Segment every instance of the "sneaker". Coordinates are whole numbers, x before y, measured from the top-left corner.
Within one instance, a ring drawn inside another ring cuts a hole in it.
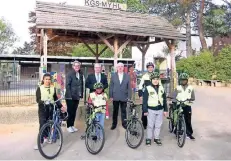
[[[146,139],[146,144],[147,146],[151,146],[151,139]]]
[[[194,138],[191,134],[190,136],[188,136],[186,137],[192,140],[195,140],[195,136]]]
[[[79,130],[73,126],[71,127],[75,133],[76,132]]]
[[[36,150],[38,150],[38,146],[36,144],[33,149]]]
[[[67,128],[67,130],[69,133],[73,133],[74,131],[72,127],[68,127],[70,128]]]
[[[46,138],[43,139],[42,147],[45,146],[46,143],[48,143],[48,139]],[[34,148],[34,150],[38,150],[38,145],[35,145]]]
[[[159,139],[154,139],[154,143],[155,143],[160,146],[162,145],[161,140]]]

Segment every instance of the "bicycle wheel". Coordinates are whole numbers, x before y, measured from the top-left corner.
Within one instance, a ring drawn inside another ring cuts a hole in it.
[[[58,156],[62,148],[63,142],[63,136],[61,128],[57,125],[52,122],[47,122],[49,123],[44,124],[40,130],[38,136],[37,141],[38,149],[40,153],[44,158],[49,159],[53,159]],[[56,148],[55,149],[55,144],[58,143],[58,147]],[[52,145],[50,146],[48,148],[48,145]],[[51,154],[48,153],[51,152]],[[58,150],[55,150],[56,149]]]
[[[140,120],[139,121],[136,117],[135,119],[131,119],[128,124],[127,127],[125,134],[125,137],[127,144],[129,147],[134,149],[140,146],[143,140],[144,136],[144,129],[143,125]]]
[[[174,128],[174,124],[173,115],[173,109],[171,106],[169,109],[169,132],[172,133]]]
[[[103,148],[105,141],[105,133],[103,128],[100,124],[96,122],[97,123],[93,123],[89,125],[86,131],[86,133],[85,144],[87,149],[90,153],[95,155],[99,153]]]
[[[184,116],[185,115],[181,114],[180,113],[179,118],[177,122],[177,128],[176,126],[177,130],[177,135],[176,133],[177,137],[177,142],[178,146],[182,148],[184,146],[186,138],[186,126]]]

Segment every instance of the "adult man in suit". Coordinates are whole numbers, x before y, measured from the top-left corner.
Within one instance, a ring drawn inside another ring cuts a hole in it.
[[[79,104],[79,101],[82,97],[83,99],[83,80],[84,78],[82,73],[80,70],[80,62],[76,61],[75,60],[72,67],[74,68],[70,71],[69,71],[66,77],[66,91],[65,95],[67,107],[68,116],[67,125],[67,131],[71,133],[78,131],[78,129],[74,127],[74,125],[76,114],[77,109]]]
[[[111,130],[113,130],[115,129],[117,125],[118,115],[119,105],[121,110],[121,115],[122,125],[125,129],[126,127],[126,121],[127,113],[126,115],[127,99],[131,99],[131,93],[130,78],[128,74],[124,73],[124,64],[122,63],[118,63],[117,66],[117,72],[112,75],[110,83],[109,94],[110,100],[113,101],[113,118]]]
[[[103,74],[101,72],[101,64],[97,63],[94,65],[94,69],[95,73],[93,74],[88,75],[87,79],[86,80],[85,87],[90,89],[90,93],[94,92],[95,91],[94,88],[94,84],[98,82],[101,82],[103,84],[103,88],[105,89],[108,88],[108,84],[107,77]]]

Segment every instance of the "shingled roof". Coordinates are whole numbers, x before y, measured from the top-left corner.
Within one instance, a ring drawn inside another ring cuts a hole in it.
[[[156,37],[161,38],[172,39],[185,40],[185,36],[178,31],[165,19],[161,17],[146,14],[134,13],[123,11],[104,9],[94,7],[80,6],[65,5],[54,3],[36,1],[36,27],[46,29],[61,29],[66,30],[85,31],[99,33],[97,32],[106,33],[119,34],[128,35],[150,37]]]

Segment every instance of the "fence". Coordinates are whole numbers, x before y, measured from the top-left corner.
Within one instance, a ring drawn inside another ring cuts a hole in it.
[[[38,78],[34,77],[33,73],[36,73],[29,67],[25,67],[21,68],[21,67],[18,63],[6,62],[0,62],[0,105],[17,104],[31,104],[36,102],[35,97],[36,90],[38,83]]]

